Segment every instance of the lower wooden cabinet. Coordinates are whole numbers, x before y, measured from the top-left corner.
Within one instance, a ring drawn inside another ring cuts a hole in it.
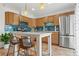
[[[59,43],[59,32],[53,32],[52,35],[52,43],[58,45]]]
[[[58,45],[59,43],[59,32],[52,32],[52,42],[51,40],[52,44]],[[48,43],[48,37],[44,37],[43,40],[44,43]]]
[[[44,37],[43,40],[44,43],[48,43],[48,37]]]

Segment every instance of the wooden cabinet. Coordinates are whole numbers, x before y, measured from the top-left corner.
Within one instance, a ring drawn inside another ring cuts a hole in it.
[[[20,18],[18,14],[14,14],[14,19],[13,24],[18,25],[19,23]]]
[[[55,25],[59,25],[59,17],[55,15],[51,16],[48,16],[48,21],[51,22]]]
[[[7,12],[5,14],[5,24],[8,24],[9,22],[9,18],[8,20],[9,16]]]
[[[14,16],[14,14],[10,12],[6,12],[5,14],[5,18],[6,22],[4,23],[9,24],[13,24]]]
[[[40,18],[36,19],[36,26],[44,26],[44,22],[47,22],[45,20],[45,16],[44,18]]]
[[[20,15],[20,17],[18,14],[11,12],[5,12],[5,24],[7,24],[18,25],[20,20],[21,21],[27,22],[30,27],[32,27],[36,25],[36,24],[33,23],[37,20],[34,20],[30,18]]]
[[[43,26],[44,24],[44,22],[51,22],[55,25],[59,25],[59,17],[57,16],[47,16],[49,17],[45,17],[36,19],[36,26]],[[57,32],[52,32],[52,44],[54,44],[58,45],[59,43],[58,44],[59,40],[59,33]],[[48,37],[44,37],[46,38],[43,38],[43,42],[48,43]]]
[[[53,32],[52,35],[52,43],[58,45],[59,43],[59,32]]]
[[[28,24],[30,27],[34,27],[34,25],[35,21],[33,19],[29,19],[28,21],[27,19]]]
[[[36,26],[43,26],[44,24],[44,22],[51,22],[55,25],[59,25],[59,17],[57,16],[47,16],[49,17],[37,18],[36,21]]]
[[[11,12],[5,12],[5,24],[11,24],[18,25],[19,21],[19,15]]]
[[[48,37],[44,37],[42,41],[45,43],[48,43]]]
[[[20,21],[22,21],[27,22],[30,27],[31,27],[35,26],[34,22],[35,24],[35,20],[24,16],[19,17],[21,18]]]
[[[30,18],[29,22],[29,26],[32,27],[36,27],[36,19],[32,19]]]
[[[48,21],[54,23],[54,17],[52,16],[48,16]]]
[[[53,16],[53,21],[54,25],[59,25],[59,17],[57,16]]]
[[[52,44],[58,45],[59,43],[59,32],[52,32],[52,39],[51,37],[52,41],[51,40]],[[48,37],[44,37],[43,40],[44,43],[48,43]]]

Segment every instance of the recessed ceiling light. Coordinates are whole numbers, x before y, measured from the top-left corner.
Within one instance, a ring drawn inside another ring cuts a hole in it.
[[[46,7],[43,6],[41,6],[40,9],[42,10]]]
[[[32,11],[35,11],[35,8],[32,8]]]
[[[39,10],[44,10],[45,6],[45,4],[44,3],[40,3],[39,8],[41,9]]]
[[[53,4],[51,3],[46,3],[49,4]]]

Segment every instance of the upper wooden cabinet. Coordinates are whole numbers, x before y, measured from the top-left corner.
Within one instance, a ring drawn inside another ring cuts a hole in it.
[[[14,15],[13,13],[9,12],[5,12],[5,23],[8,24],[12,24],[13,23]]]
[[[36,21],[36,26],[44,26],[44,22],[46,22],[46,18],[44,17],[42,18],[37,18]]]
[[[18,25],[19,23],[19,15],[11,12],[5,12],[5,24],[11,24]]]
[[[48,19],[47,20],[53,23],[54,23],[54,17],[52,16],[48,16]]]
[[[19,23],[20,18],[18,14],[14,14],[14,20],[13,24],[18,25]]]
[[[34,26],[35,20],[36,19],[32,19],[24,16],[20,16],[20,21],[22,21],[27,22],[30,27],[34,27],[35,25]]]
[[[54,25],[59,25],[59,17],[57,16],[48,16],[48,21],[52,22]]]
[[[59,17],[57,16],[53,16],[53,21],[54,25],[59,25]]]
[[[37,18],[36,21],[36,26],[43,26],[45,22],[51,22],[55,25],[59,25],[59,17],[57,16],[47,16],[49,17]]]
[[[35,22],[37,20],[29,18],[21,15],[19,16],[18,14],[11,12],[5,12],[5,24],[7,24],[18,25],[20,20],[21,21],[27,22],[30,27],[34,27],[36,25]]]

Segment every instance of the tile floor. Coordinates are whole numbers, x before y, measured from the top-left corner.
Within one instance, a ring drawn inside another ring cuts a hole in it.
[[[64,48],[57,46],[53,46],[53,52],[52,52],[54,56],[75,56],[75,50],[66,48]]]
[[[56,45],[53,45],[52,48],[52,55],[55,56],[75,56],[75,50],[66,48],[60,47]],[[46,51],[47,51],[47,44],[43,44],[43,50]]]
[[[52,54],[53,54],[53,56],[75,56],[75,54],[73,49],[64,48],[54,45],[52,46]],[[43,44],[43,51],[45,51],[43,52],[44,55],[48,55],[46,54],[47,53],[47,50],[48,48],[47,48],[47,44]],[[5,53],[7,50],[4,49],[0,49],[0,56],[5,56]],[[31,53],[32,53],[33,48],[31,48],[32,50],[31,50]],[[12,52],[11,53],[12,53]],[[12,54],[11,54],[12,55]]]

